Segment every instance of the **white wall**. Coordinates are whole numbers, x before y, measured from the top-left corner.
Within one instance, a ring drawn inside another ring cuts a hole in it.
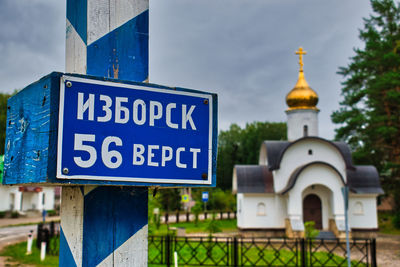
[[[22,211],[34,210],[38,209],[38,193],[34,192],[23,192],[22,197]]]
[[[337,169],[341,174],[344,180],[346,181],[346,167],[342,156],[338,150],[332,145],[326,142],[318,140],[304,140],[290,146],[286,151],[282,158],[280,169],[273,171],[275,192],[279,192],[285,188],[292,173],[300,166],[317,161],[323,161],[328,163]],[[318,177],[325,177],[318,174],[313,182],[318,181]],[[312,150],[312,155],[307,154],[309,150]]]
[[[237,194],[237,203],[238,219],[237,223],[239,228],[246,229],[255,229],[253,228],[262,229],[267,229],[276,228],[280,229],[285,227],[285,218],[287,217],[286,210],[286,202],[285,198],[279,195],[271,194]],[[257,207],[259,203],[263,203],[266,209],[264,215],[257,214]]]
[[[44,206],[41,207],[45,209],[46,210],[54,210],[55,198],[54,187],[43,187],[43,193],[45,196],[45,202]]]
[[[377,210],[376,201],[376,195],[362,195],[350,194],[349,199],[349,224],[350,228],[365,229],[374,229],[378,228]]]
[[[294,186],[288,193],[289,198],[288,201],[288,211],[289,217],[298,218],[302,218],[303,207],[302,206],[304,193],[306,189],[307,189],[313,185],[316,186],[322,186],[329,189],[332,193],[331,194],[331,209],[332,215],[335,219],[338,217],[343,218],[344,214],[344,202],[343,197],[341,191],[343,184],[338,174],[328,166],[320,164],[315,164],[309,166],[300,173]],[[321,196],[323,195],[321,192]]]
[[[19,187],[17,186],[0,186],[0,200],[1,198],[0,205],[0,211],[8,211],[12,208],[15,210],[19,208],[20,208],[20,197],[21,193],[19,191]]]
[[[318,110],[312,110],[310,109],[304,110],[298,109],[300,110],[290,110],[286,111],[287,115],[287,135],[289,141],[293,141],[298,139],[304,137],[304,125],[307,125],[308,129],[308,136],[318,136]]]

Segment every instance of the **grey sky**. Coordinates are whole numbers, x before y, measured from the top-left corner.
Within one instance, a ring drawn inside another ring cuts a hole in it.
[[[336,74],[338,67],[347,65],[355,47],[363,46],[358,37],[358,31],[363,25],[362,17],[366,17],[372,12],[368,0],[338,0],[334,1],[314,0],[295,1],[279,0],[150,0],[150,82],[203,90],[219,93],[219,129],[227,129],[232,122],[244,126],[246,122],[259,121],[285,121],[285,97],[297,81],[298,59],[293,52],[301,45],[308,53],[304,58],[306,79],[310,85],[320,96],[319,106],[320,136],[333,139],[335,125],[331,124],[330,113],[339,107],[341,77]],[[0,69],[0,91],[11,92],[15,89],[20,89],[52,71],[64,71],[65,31],[65,1],[45,0],[0,0],[0,52],[2,65]]]

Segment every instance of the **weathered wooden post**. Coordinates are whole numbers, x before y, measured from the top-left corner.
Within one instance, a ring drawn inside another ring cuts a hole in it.
[[[169,187],[215,186],[217,139],[217,96],[210,93],[143,83],[148,77],[148,0],[67,0],[66,55],[66,71],[71,74],[53,73],[26,87],[8,102],[4,184],[31,184],[62,185],[60,256],[60,266],[146,266],[147,262],[148,186]]]
[[[69,266],[73,262],[78,266],[95,266],[101,263],[105,266],[122,266],[126,264],[125,260],[130,259],[131,266],[147,266],[147,235],[148,213],[147,188],[92,186],[69,186],[62,189],[61,211],[60,266]],[[148,79],[148,37],[149,5],[148,0],[87,0],[83,1],[73,0],[67,0],[66,41],[66,72],[84,74],[142,82]]]

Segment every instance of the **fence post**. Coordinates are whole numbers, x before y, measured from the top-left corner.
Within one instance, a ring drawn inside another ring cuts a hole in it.
[[[204,212],[204,218],[206,221],[207,217],[207,212]]]
[[[54,237],[55,235],[55,225],[54,221],[51,221],[50,224],[50,237]]]
[[[171,251],[171,237],[168,233],[168,235],[166,235],[165,240],[165,263],[167,267],[169,267],[171,263],[171,259],[170,257],[171,253],[170,249]]]
[[[228,211],[227,214],[228,219],[230,219],[230,211]]]
[[[190,213],[188,212],[186,212],[186,222],[190,222]]]
[[[220,211],[220,220],[224,219],[223,218],[223,213],[224,212]]]
[[[169,215],[167,211],[165,214],[165,223],[168,224],[168,221]]]
[[[179,223],[179,211],[177,211],[176,214],[176,223]]]
[[[233,240],[232,257],[233,265],[231,265],[237,267],[238,265],[238,242],[237,237],[234,237]]]
[[[371,266],[373,267],[377,267],[376,252],[376,240],[375,238],[371,240],[371,247],[370,245],[371,253]]]
[[[300,243],[301,259],[301,265],[302,267],[306,267],[307,265],[306,254],[307,256],[306,245],[306,241],[303,237],[301,240],[300,238]]]
[[[41,245],[42,239],[43,233],[42,235],[43,229],[43,224],[41,223],[40,222],[37,226],[37,237],[36,246],[39,250]]]

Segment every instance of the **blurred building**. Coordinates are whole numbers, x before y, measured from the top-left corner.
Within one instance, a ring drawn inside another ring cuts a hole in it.
[[[60,187],[31,186],[12,186],[0,185],[0,212],[11,211],[16,211],[23,214],[29,211],[40,212],[44,210],[52,210],[56,209],[59,202],[60,196]],[[3,173],[3,161],[4,157],[2,154],[0,157],[0,180],[2,183]]]

